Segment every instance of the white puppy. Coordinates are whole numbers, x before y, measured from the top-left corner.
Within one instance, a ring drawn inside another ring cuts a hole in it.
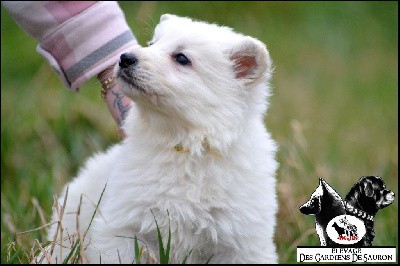
[[[264,44],[256,39],[236,33],[232,29],[172,15],[163,15],[148,47],[138,47],[129,53],[123,54],[116,70],[117,78],[124,93],[136,102],[125,122],[124,129],[128,136],[122,143],[113,146],[106,152],[93,156],[70,185],[62,222],[63,237],[80,238],[84,247],[83,258],[92,263],[131,263],[134,259],[134,236],[158,257],[158,244],[155,219],[161,230],[166,245],[169,224],[171,229],[171,262],[181,263],[190,252],[187,263],[204,263],[211,257],[211,263],[277,263],[276,247],[273,240],[277,207],[275,187],[275,172],[278,165],[275,159],[276,146],[264,126],[263,117],[267,107],[267,98],[269,94],[268,80],[272,69],[271,60]],[[67,256],[73,244],[71,239],[66,239],[62,251],[57,244],[52,255],[53,262],[59,262]],[[104,192],[93,222],[89,227],[97,203],[104,188]],[[49,233],[49,240],[53,239],[58,226],[54,224]],[[82,196],[78,225],[76,212]],[[55,212],[52,220],[59,220],[59,215]],[[64,203],[66,190],[59,202]]]

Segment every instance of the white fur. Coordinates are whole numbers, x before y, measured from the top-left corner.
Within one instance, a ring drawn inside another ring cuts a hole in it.
[[[278,263],[274,241],[275,219],[277,208],[275,185],[275,172],[278,165],[275,159],[276,146],[264,126],[263,117],[267,108],[267,98],[269,94],[268,80],[272,71],[271,60],[264,44],[253,38],[241,35],[228,28],[171,15],[163,15],[155,31],[151,47],[136,47],[132,52],[139,60],[136,68],[129,73],[133,78],[132,84],[119,80],[123,91],[136,102],[131,110],[124,126],[127,138],[104,153],[98,154],[89,159],[76,178],[68,184],[69,190],[65,212],[76,212],[80,197],[84,194],[80,214],[80,227],[83,232],[87,228],[94,209],[103,189],[107,185],[98,211],[85,239],[86,257],[90,263],[102,262],[119,263],[118,253],[122,263],[131,263],[134,258],[134,243],[132,239],[135,235],[158,256],[156,225],[151,210],[154,214],[163,234],[166,246],[169,220],[171,229],[171,262],[180,263],[193,250],[187,261],[191,263],[204,263],[212,256],[211,263]],[[64,235],[76,232],[76,214],[66,214],[63,218]],[[244,76],[238,76],[241,56],[247,56],[255,59],[256,64],[247,69]],[[190,59],[191,65],[180,65],[172,56],[177,53],[183,53]],[[173,150],[177,143],[190,150],[186,153]],[[59,255],[60,251],[57,246],[52,258],[60,262]],[[204,141],[220,153],[216,154],[205,148]],[[51,240],[56,229],[54,225],[48,235]],[[64,258],[69,251],[67,246],[61,251]],[[120,77],[120,69],[116,66],[116,71]],[[70,246],[69,241],[64,241],[64,245]],[[138,91],[137,86],[147,92]],[[59,217],[54,213],[53,221]],[[64,200],[65,190],[60,202]]]

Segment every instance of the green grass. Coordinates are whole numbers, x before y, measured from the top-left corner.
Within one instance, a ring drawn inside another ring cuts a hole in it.
[[[298,207],[307,200],[318,184],[318,178],[323,177],[343,197],[360,176],[373,174],[382,176],[388,187],[398,194],[398,2],[206,2],[120,2],[129,23],[141,44],[150,39],[152,29],[163,12],[193,17],[233,27],[238,31],[258,38],[267,44],[275,66],[273,89],[266,124],[273,137],[279,144],[278,196],[280,204],[276,240],[281,264],[296,262],[296,246],[320,245],[314,229],[314,218],[300,214]],[[16,234],[44,225],[38,209],[42,209],[44,218],[49,221],[53,202],[52,195],[60,192],[63,185],[72,178],[87,157],[118,141],[116,127],[100,95],[100,86],[96,80],[92,80],[83,86],[78,94],[67,91],[47,64],[35,51],[36,42],[19,29],[2,6],[1,11],[1,263],[27,262],[25,254],[29,254],[36,239],[44,243],[45,229],[23,234]],[[379,212],[375,220],[375,245],[398,245],[398,198],[392,205]],[[34,204],[36,198],[40,205]]]

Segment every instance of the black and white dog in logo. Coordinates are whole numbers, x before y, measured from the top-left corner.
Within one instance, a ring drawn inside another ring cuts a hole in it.
[[[386,186],[380,176],[362,176],[354,185],[350,190],[345,199],[346,212],[347,214],[356,216],[362,220],[366,228],[366,234],[359,242],[353,245],[358,247],[371,246],[375,235],[374,230],[374,223],[373,219],[379,210],[384,208],[394,202],[395,194],[393,191],[386,189]]]
[[[321,246],[336,247],[344,245],[347,247],[358,247],[371,246],[374,237],[373,222],[373,218],[379,210],[391,204],[394,200],[394,192],[387,190],[383,181],[380,177],[374,176],[363,176],[351,189],[344,201],[332,187],[320,178],[319,185],[307,202],[300,207],[300,211],[304,214],[309,215],[315,215],[315,223]]]
[[[358,234],[359,236],[358,230],[356,225],[349,222],[346,216],[342,217],[344,218],[339,219],[339,221],[342,225],[343,226],[339,226],[337,222],[338,221],[334,221],[332,225],[339,237],[339,238],[346,239],[344,238],[350,239],[354,239],[358,240],[359,238]]]
[[[340,246],[330,239],[327,234],[327,227],[329,222],[334,218],[338,216],[346,214],[344,203],[342,199],[336,191],[324,180],[321,177],[319,180],[319,185],[313,193],[308,201],[300,207],[300,211],[304,214],[309,215],[315,215],[315,225],[317,233],[319,237],[321,246]]]

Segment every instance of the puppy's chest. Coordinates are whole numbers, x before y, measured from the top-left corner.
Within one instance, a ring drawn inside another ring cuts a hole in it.
[[[188,159],[186,154],[167,153],[150,156],[146,156],[142,153],[141,155],[128,162],[121,162],[118,168],[113,172],[109,185],[110,192],[114,206],[119,205],[125,209],[129,208],[143,211],[152,209],[167,210],[171,213],[175,210],[189,216],[195,216],[201,212],[209,213],[213,209],[226,207],[226,201],[232,202],[239,197],[236,196],[239,189],[244,195],[247,188],[240,185],[240,180],[244,178],[244,171],[238,167],[232,167],[226,159],[209,156],[201,159]]]
[[[157,155],[152,161],[139,160],[135,163],[138,167],[132,171],[132,176],[126,177],[133,182],[134,189],[141,188],[150,190],[154,192],[154,197],[169,199],[183,200],[198,204],[205,201],[219,201],[227,196],[226,190],[233,185],[233,178],[241,175],[240,170],[230,167],[217,159],[210,156],[198,159],[190,159],[184,158],[185,154],[174,154],[171,156],[160,155],[157,159]]]
[[[200,159],[190,158],[185,154],[173,153],[150,154],[147,150],[130,156],[127,152],[119,151],[119,155],[125,153],[125,158],[118,157],[119,162],[111,175],[104,199],[102,213],[106,218],[108,222],[107,228],[124,228],[127,233],[143,235],[151,243],[158,243],[154,240],[156,229],[154,219],[156,218],[163,231],[168,232],[167,224],[171,223],[172,237],[179,237],[172,242],[180,246],[179,250],[190,250],[196,247],[213,248],[208,244],[228,239],[244,230],[240,225],[255,218],[261,209],[266,210],[259,204],[267,201],[261,200],[268,196],[269,183],[265,181],[263,169],[254,167],[255,162],[240,157],[235,161],[228,158],[216,158],[212,155]]]

